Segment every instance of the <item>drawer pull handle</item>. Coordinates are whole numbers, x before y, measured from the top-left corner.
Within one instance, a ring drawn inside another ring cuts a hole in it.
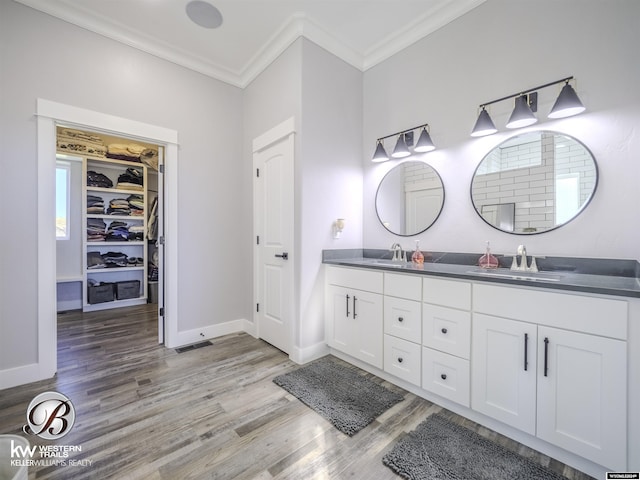
[[[447,375],[445,374],[441,374],[440,376],[442,380],[446,380],[447,379]]]
[[[402,363],[403,362],[403,358],[401,357],[398,358],[398,363]]]
[[[447,334],[448,331],[447,328],[442,328],[441,331],[443,334]]]
[[[404,318],[402,317],[398,317],[398,320],[401,324],[404,320]]]

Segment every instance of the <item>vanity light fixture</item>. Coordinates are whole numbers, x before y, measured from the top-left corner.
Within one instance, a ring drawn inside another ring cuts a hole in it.
[[[565,83],[548,116],[550,118],[563,118],[581,113],[586,109],[569,82],[575,78],[571,76],[552,82],[481,104],[479,116],[471,133],[473,137],[489,135],[498,132],[486,109],[488,105],[515,98],[515,107],[506,125],[507,128],[521,128],[536,123],[537,119],[534,114],[537,110],[537,90],[564,82]]]
[[[392,158],[402,158],[412,155],[408,147],[405,133],[402,133],[398,138],[396,145],[392,154]]]
[[[373,162],[383,162],[389,160],[389,157],[383,145],[382,139],[378,139],[377,142],[377,146],[374,155],[372,159]]]
[[[413,146],[414,130],[422,129],[413,151],[417,153],[423,153],[431,151],[436,148],[433,143],[429,133],[429,124],[424,124],[406,130],[382,137],[378,138],[375,152],[372,159],[373,162],[383,162],[389,160],[387,153],[384,148],[383,141],[388,138],[398,136],[395,147],[391,155],[392,158],[402,158],[410,156],[412,153],[409,147]]]

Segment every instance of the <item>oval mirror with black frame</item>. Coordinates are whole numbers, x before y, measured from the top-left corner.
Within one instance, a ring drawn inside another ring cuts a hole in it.
[[[375,201],[377,216],[384,227],[392,233],[401,236],[411,236],[419,234],[428,229],[437,219],[441,213],[444,202],[444,188],[439,174],[429,165],[420,161],[407,161],[395,166],[384,176],[378,187]]]
[[[550,131],[535,131],[511,137],[496,147],[485,156],[476,169],[471,184],[471,196],[474,207],[483,220],[496,229],[513,234],[536,234],[546,232],[566,224],[583,211],[593,196],[598,183],[598,171],[595,159],[587,147],[573,137]]]

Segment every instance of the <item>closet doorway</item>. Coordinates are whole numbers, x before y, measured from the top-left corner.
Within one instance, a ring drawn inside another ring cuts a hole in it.
[[[133,141],[138,140],[162,147],[164,164],[164,181],[160,181],[163,191],[158,193],[159,219],[164,231],[157,234],[164,237],[162,266],[159,270],[158,299],[163,301],[163,316],[159,316],[159,341],[169,347],[174,347],[178,329],[177,324],[177,253],[178,249],[177,232],[172,226],[177,224],[177,132],[169,129],[38,98],[37,103],[38,174],[38,307],[38,363],[29,367],[29,382],[52,377],[57,370],[56,295],[56,232],[51,226],[55,217],[56,177],[55,161],[56,155],[57,126],[61,126],[123,138]]]
[[[56,240],[57,312],[80,309],[84,312],[107,310],[117,317],[119,308],[150,303],[155,305],[158,313],[158,335],[160,344],[164,342],[162,282],[163,278],[163,221],[164,147],[138,138],[123,137],[57,123],[56,128]]]

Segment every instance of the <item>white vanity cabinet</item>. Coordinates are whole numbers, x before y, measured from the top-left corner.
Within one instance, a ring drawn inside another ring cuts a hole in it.
[[[471,286],[470,282],[432,278],[423,278],[423,305],[422,320],[423,326],[422,345],[422,388],[465,406],[470,406],[470,347],[471,325]]]
[[[384,371],[420,387],[421,381],[421,309],[422,281],[420,277],[408,275],[384,273]]]
[[[383,273],[357,269],[329,266],[326,271],[327,291],[325,296],[326,328],[326,339],[329,346],[335,349],[374,366],[379,369],[383,369]]]
[[[626,466],[627,412],[627,301],[479,283],[474,285],[474,300],[472,356],[472,408],[482,413],[613,470],[624,470]]]

